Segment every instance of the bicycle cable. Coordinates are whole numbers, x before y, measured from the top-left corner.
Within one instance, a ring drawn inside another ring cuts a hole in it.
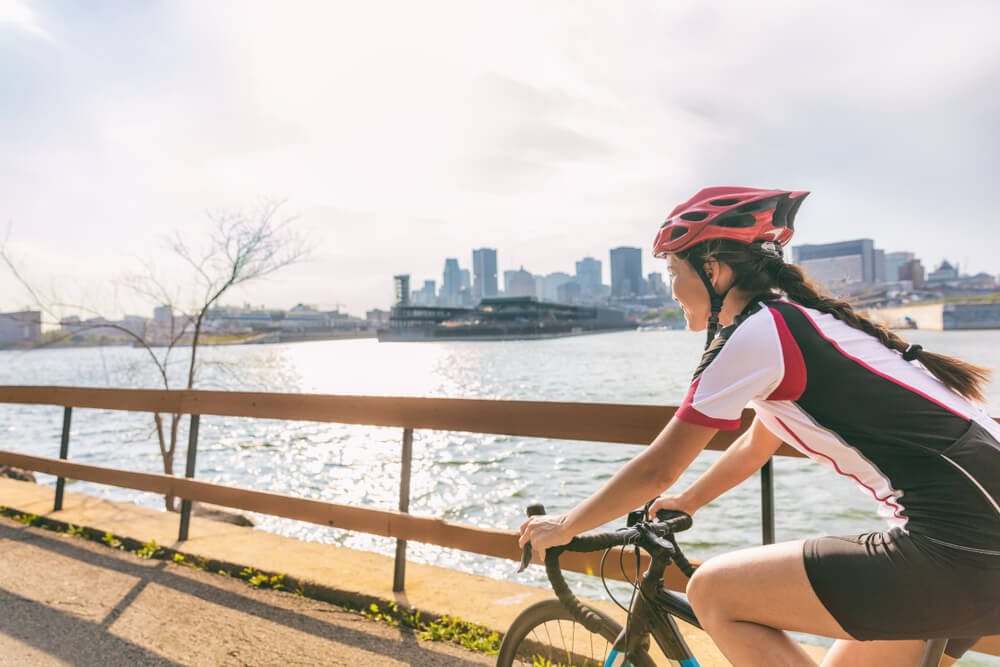
[[[609,598],[620,608],[628,614],[630,610],[620,603],[608,587],[605,575],[605,565],[606,559],[611,550],[610,546],[604,553],[601,560],[600,573],[602,584]]]

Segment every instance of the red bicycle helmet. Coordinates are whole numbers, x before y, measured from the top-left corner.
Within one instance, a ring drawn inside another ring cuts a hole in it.
[[[792,237],[794,230],[794,217],[808,191],[799,192],[739,187],[720,186],[702,189],[689,200],[677,206],[661,226],[654,241],[653,252],[657,258],[683,251],[699,243],[713,239],[731,239],[747,244],[759,241],[772,241],[784,246]]]

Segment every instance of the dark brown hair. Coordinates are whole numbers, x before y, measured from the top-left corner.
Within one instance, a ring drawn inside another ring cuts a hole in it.
[[[785,263],[780,257],[765,251],[759,242],[748,245],[725,239],[708,241],[697,245],[677,255],[696,266],[712,260],[726,263],[734,272],[734,281],[732,286],[764,298],[777,298],[783,293],[798,304],[830,314],[846,324],[876,338],[888,348],[903,353],[910,347],[909,343],[890,330],[857,313],[847,301],[830,296],[819,286],[808,278],[799,266]],[[984,390],[992,372],[988,369],[971,364],[953,357],[932,353],[919,348],[907,357],[918,360],[926,369],[950,389],[968,399],[980,402],[985,402]]]

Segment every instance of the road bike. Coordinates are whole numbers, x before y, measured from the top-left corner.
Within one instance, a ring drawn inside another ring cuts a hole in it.
[[[678,545],[674,535],[691,527],[691,516],[681,511],[660,510],[652,520],[647,517],[648,506],[629,514],[626,528],[611,532],[578,536],[565,545],[547,549],[545,559],[547,576],[558,599],[541,601],[528,607],[517,616],[505,635],[498,656],[497,667],[657,667],[650,653],[650,639],[654,640],[672,667],[698,667],[699,663],[689,647],[677,623],[677,619],[702,628],[685,595],[666,590],[663,585],[663,573],[672,562],[689,578],[695,570]],[[559,565],[560,555],[565,551],[588,552],[605,551],[600,574],[604,580],[604,563],[611,549],[632,546],[649,553],[650,559],[647,570],[633,582],[633,594],[628,608],[625,628],[601,611],[580,601],[569,588]],[[936,667],[940,662],[947,640],[930,640],[918,667]],[[525,546],[520,572],[526,567],[531,558],[530,543]],[[528,516],[546,513],[540,504],[528,507]]]

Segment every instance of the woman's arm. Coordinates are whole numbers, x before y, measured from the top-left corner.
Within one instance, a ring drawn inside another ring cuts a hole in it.
[[[718,431],[713,428],[672,419],[647,448],[624,466],[596,493],[566,514],[534,517],[521,526],[520,547],[530,540],[538,558],[547,547],[566,543],[573,537],[621,516],[644,503],[672,485]]]
[[[659,509],[678,509],[693,515],[700,508],[743,481],[763,466],[778,448],[782,444],[782,440],[770,432],[763,424],[758,417],[744,434],[740,436],[710,468],[690,486],[679,494],[666,496],[656,501],[650,509],[652,513]]]

